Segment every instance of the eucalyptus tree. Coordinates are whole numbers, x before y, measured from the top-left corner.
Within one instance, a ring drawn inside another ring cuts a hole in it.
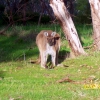
[[[66,38],[68,41],[69,45],[71,49],[71,50],[75,56],[82,55],[80,54],[85,55],[86,54],[82,46],[80,41],[75,27],[69,12],[68,11],[65,6],[63,0],[50,0],[50,5],[52,8],[55,15],[58,20],[59,21],[64,33]]]
[[[89,0],[90,5],[91,9],[91,14],[93,26],[93,34],[94,42],[94,46],[96,50],[100,50],[100,0]]]

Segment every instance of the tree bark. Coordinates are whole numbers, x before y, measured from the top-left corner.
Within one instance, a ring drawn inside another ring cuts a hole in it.
[[[100,0],[89,0],[90,5],[91,9],[91,14],[93,26],[93,31],[94,45],[96,50],[100,50]]]
[[[55,15],[60,23],[66,38],[68,41],[69,45],[71,49],[71,50],[75,56],[82,55],[80,54],[85,55],[86,54],[82,46],[80,41],[76,30],[74,24],[70,15],[64,4],[63,0],[50,0],[50,5],[52,8]]]

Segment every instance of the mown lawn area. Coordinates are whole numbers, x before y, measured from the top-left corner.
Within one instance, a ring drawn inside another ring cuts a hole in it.
[[[89,54],[86,56],[81,56],[74,58],[69,58],[68,55],[70,51],[70,49],[62,31],[59,25],[39,25],[41,26],[33,25],[28,25],[24,26],[20,25],[21,26],[14,26],[10,28],[6,32],[7,36],[0,35],[0,100],[100,100],[100,53],[99,51],[95,51],[92,47],[84,50]],[[35,42],[36,35],[37,35],[39,31],[43,30],[44,29],[51,29],[58,32],[61,36],[62,43],[59,55],[59,60],[60,66],[58,66],[53,69],[44,69],[40,67],[40,66],[41,65],[29,63],[33,60],[35,60],[38,58],[39,52]],[[86,25],[76,25],[77,30],[81,40],[83,47],[86,47],[92,45],[93,41],[92,36],[92,26]],[[1,29],[3,29],[3,27],[0,28]]]

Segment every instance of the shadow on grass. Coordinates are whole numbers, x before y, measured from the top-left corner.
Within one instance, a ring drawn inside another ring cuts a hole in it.
[[[65,50],[63,50],[59,52],[58,59],[58,64],[60,64],[67,58],[69,58],[70,54],[71,53]],[[51,56],[49,54],[47,61],[48,70],[49,69],[53,69],[54,67],[52,65]]]
[[[63,62],[65,59],[70,57],[70,52],[65,50],[63,50],[59,52],[58,61],[59,64]]]
[[[0,62],[17,61],[15,60],[24,60],[28,58],[33,56],[33,57],[37,55],[38,55],[38,50],[35,43],[36,35],[38,34],[34,33],[36,34],[32,33],[31,33],[24,35],[19,35],[19,36],[12,34],[14,35],[4,36],[0,35]]]
[[[26,59],[30,58],[34,59],[34,56],[36,59],[39,54],[39,51],[37,47],[35,42],[36,40],[37,33],[31,32],[29,34],[25,34],[23,36],[23,34],[21,35],[17,33],[16,34],[12,34],[8,36],[0,36],[0,62],[4,62],[15,61],[19,61],[28,60]],[[60,50],[59,55],[58,61],[59,63],[63,62],[66,58],[67,57],[68,57],[69,52],[68,52],[65,50],[61,51]]]
[[[5,75],[5,71],[0,71],[0,80],[2,80],[3,79]]]

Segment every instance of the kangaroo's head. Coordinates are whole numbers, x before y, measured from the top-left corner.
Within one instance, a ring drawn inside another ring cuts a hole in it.
[[[57,36],[56,38],[56,32],[44,32],[45,37],[46,35],[47,43],[51,46],[55,45],[56,40]]]

